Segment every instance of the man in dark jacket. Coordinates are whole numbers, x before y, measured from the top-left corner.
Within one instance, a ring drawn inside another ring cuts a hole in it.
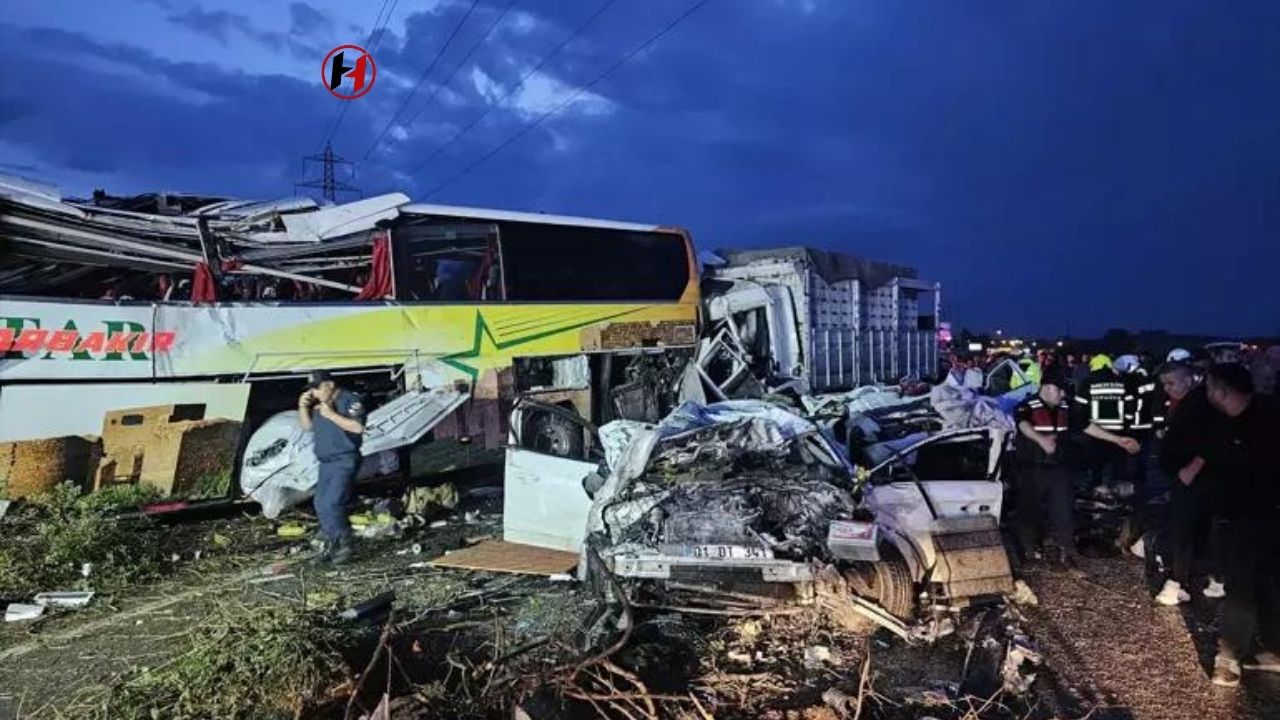
[[[1217,507],[1217,494],[1222,484],[1205,461],[1215,419],[1220,417],[1210,404],[1199,376],[1189,364],[1170,363],[1160,368],[1158,375],[1168,402],[1164,411],[1165,423],[1160,441],[1159,464],[1165,476],[1171,479],[1169,514],[1162,544],[1170,561],[1170,575],[1155,600],[1162,605],[1176,605],[1190,600],[1189,594],[1197,558],[1204,555]],[[1219,568],[1211,555],[1209,564],[1210,580],[1203,593],[1209,598],[1223,597],[1224,588],[1218,577]]]
[[[1227,520],[1225,577],[1227,592],[1213,677],[1214,684],[1232,687],[1240,682],[1241,664],[1254,652],[1255,639],[1261,642],[1254,661],[1257,666],[1280,670],[1280,519],[1280,412],[1269,399],[1254,394],[1249,371],[1237,363],[1211,366],[1206,382],[1207,401],[1223,416],[1214,426],[1206,462],[1220,473],[1223,482],[1220,509]]]

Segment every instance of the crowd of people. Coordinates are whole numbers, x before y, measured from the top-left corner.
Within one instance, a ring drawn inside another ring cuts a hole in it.
[[[1015,533],[1023,561],[1080,574],[1073,517],[1077,492],[1128,499],[1138,524],[1149,529],[1133,551],[1159,555],[1166,576],[1154,602],[1172,607],[1190,601],[1193,591],[1222,602],[1220,633],[1212,680],[1217,685],[1237,686],[1245,669],[1280,671],[1280,405],[1274,396],[1280,347],[1245,355],[1234,347],[1195,352],[1175,349],[1158,365],[1150,355],[1109,356],[1046,352],[1019,360],[1021,372],[1010,384],[1036,386],[1016,407]],[[973,371],[961,361],[952,372]]]

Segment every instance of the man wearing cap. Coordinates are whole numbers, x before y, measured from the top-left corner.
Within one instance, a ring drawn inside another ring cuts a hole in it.
[[[360,452],[365,414],[364,404],[357,394],[339,387],[327,371],[315,371],[310,374],[307,389],[299,398],[298,410],[301,428],[314,434],[314,450],[319,461],[319,477],[314,496],[314,507],[319,521],[324,547],[317,559],[318,563],[342,564],[350,560],[352,553],[351,527],[346,513],[361,456]]]
[[[1064,389],[1067,382],[1059,368],[1044,374],[1038,393],[1026,399],[1016,407],[1018,472],[1017,533],[1025,558],[1032,559],[1039,557],[1038,541],[1047,517],[1055,563],[1067,569],[1074,567],[1074,532],[1072,515],[1075,472],[1080,463],[1074,458],[1077,435],[1083,434],[1103,442],[1111,443],[1130,453],[1137,452],[1137,441],[1111,432],[1090,421],[1086,408],[1068,398]]]

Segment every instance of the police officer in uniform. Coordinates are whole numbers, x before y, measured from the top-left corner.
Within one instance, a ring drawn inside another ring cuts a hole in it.
[[[338,386],[329,372],[315,371],[310,374],[307,389],[299,398],[298,409],[301,427],[314,434],[314,450],[319,461],[319,479],[314,496],[314,507],[319,520],[322,539],[324,543],[322,553],[315,559],[319,563],[342,564],[350,560],[353,551],[351,531],[347,510],[361,457],[360,451],[366,411],[359,395]]]
[[[1076,468],[1080,466],[1077,443],[1081,434],[1121,448],[1130,454],[1139,450],[1136,441],[1109,431],[1092,422],[1084,406],[1072,401],[1065,392],[1067,381],[1059,369],[1044,374],[1038,393],[1024,400],[1014,411],[1018,432],[1016,443],[1018,471],[1017,533],[1025,558],[1039,559],[1039,541],[1047,516],[1052,558],[1059,567],[1070,568],[1074,566],[1074,529],[1072,517]]]

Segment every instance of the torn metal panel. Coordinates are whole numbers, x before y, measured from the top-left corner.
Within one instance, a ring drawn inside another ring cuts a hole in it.
[[[584,486],[584,480],[598,470],[598,464],[543,454],[519,447],[507,447],[504,480],[503,539],[509,542],[579,553],[586,531],[587,517],[592,501]]]
[[[341,205],[327,207],[308,213],[287,214],[280,217],[286,231],[292,240],[315,242],[376,229],[377,223],[397,218],[400,207],[409,203],[409,198],[401,193],[390,193]]]
[[[770,384],[796,381],[807,382],[805,371],[805,360],[799,334],[799,324],[790,288],[783,285],[768,285],[747,281],[738,281],[708,297],[708,318],[732,329],[738,353],[747,357]],[[808,393],[805,386],[800,394]]]
[[[61,195],[56,186],[43,183],[11,175],[0,174],[0,197],[39,209],[78,217],[84,215],[74,208],[63,203]]]
[[[362,447],[362,454],[371,455],[382,451],[410,445],[418,441],[439,422],[471,397],[470,392],[454,386],[443,386],[420,391],[407,392],[369,413],[365,425],[366,429]]]

